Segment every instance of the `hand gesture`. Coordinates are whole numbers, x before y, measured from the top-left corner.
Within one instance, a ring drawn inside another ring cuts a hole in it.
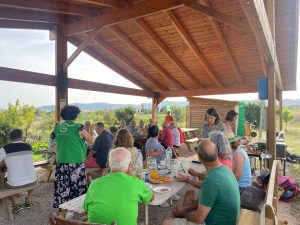
[[[172,209],[172,212],[175,218],[183,218],[186,212],[187,211],[183,209],[185,208],[178,207],[176,207]]]
[[[189,170],[188,168],[188,173],[192,176],[197,176],[197,173],[194,169],[190,168]]]
[[[177,174],[175,177],[178,181],[182,182],[186,182],[187,180],[187,176],[185,176],[181,174]]]

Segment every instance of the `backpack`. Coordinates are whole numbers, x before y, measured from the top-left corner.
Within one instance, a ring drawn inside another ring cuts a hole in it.
[[[297,179],[292,178],[288,176],[279,176],[278,179],[278,184],[282,189],[283,187],[284,191],[280,197],[279,201],[290,202],[300,193],[299,190],[299,185],[296,180]]]

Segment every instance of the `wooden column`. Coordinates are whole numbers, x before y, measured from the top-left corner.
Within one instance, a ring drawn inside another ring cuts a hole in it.
[[[278,94],[279,106],[279,129],[280,131],[283,130],[283,119],[282,115],[283,103],[282,94],[282,90],[278,90]]]
[[[268,150],[272,155],[272,159],[270,159],[270,163],[268,165],[270,168],[272,165],[274,160],[276,160],[276,139],[275,134],[276,130],[275,123],[275,106],[276,88],[275,75],[274,64],[269,64],[268,67],[268,117],[268,123],[267,142]]]
[[[63,35],[62,28],[58,25],[55,29],[55,64],[56,86],[56,117],[56,121],[60,121],[60,111],[61,109],[64,105],[68,104],[68,76],[67,69],[64,70],[64,63],[66,62],[67,58],[67,38]]]
[[[157,110],[158,102],[158,98],[152,98],[152,120],[153,118],[154,122],[157,122]]]

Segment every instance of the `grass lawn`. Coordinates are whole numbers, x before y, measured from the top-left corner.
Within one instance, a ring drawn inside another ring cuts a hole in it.
[[[45,160],[45,154],[34,154],[33,156],[34,162],[37,162]]]
[[[288,146],[289,151],[294,153],[300,155],[300,110],[299,108],[297,109],[291,109],[294,115],[294,119],[293,117],[292,121],[288,122],[286,130],[285,129],[286,135],[286,142]],[[285,123],[284,126],[285,128]]]

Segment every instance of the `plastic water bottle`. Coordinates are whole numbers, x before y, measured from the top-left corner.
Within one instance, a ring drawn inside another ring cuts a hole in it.
[[[136,176],[141,178],[143,173],[143,157],[141,152],[139,151],[136,158],[136,164],[135,168],[136,172]]]
[[[172,149],[169,147],[166,149],[166,161],[165,159],[166,163],[166,166],[169,171],[171,168],[171,161],[173,153]]]

